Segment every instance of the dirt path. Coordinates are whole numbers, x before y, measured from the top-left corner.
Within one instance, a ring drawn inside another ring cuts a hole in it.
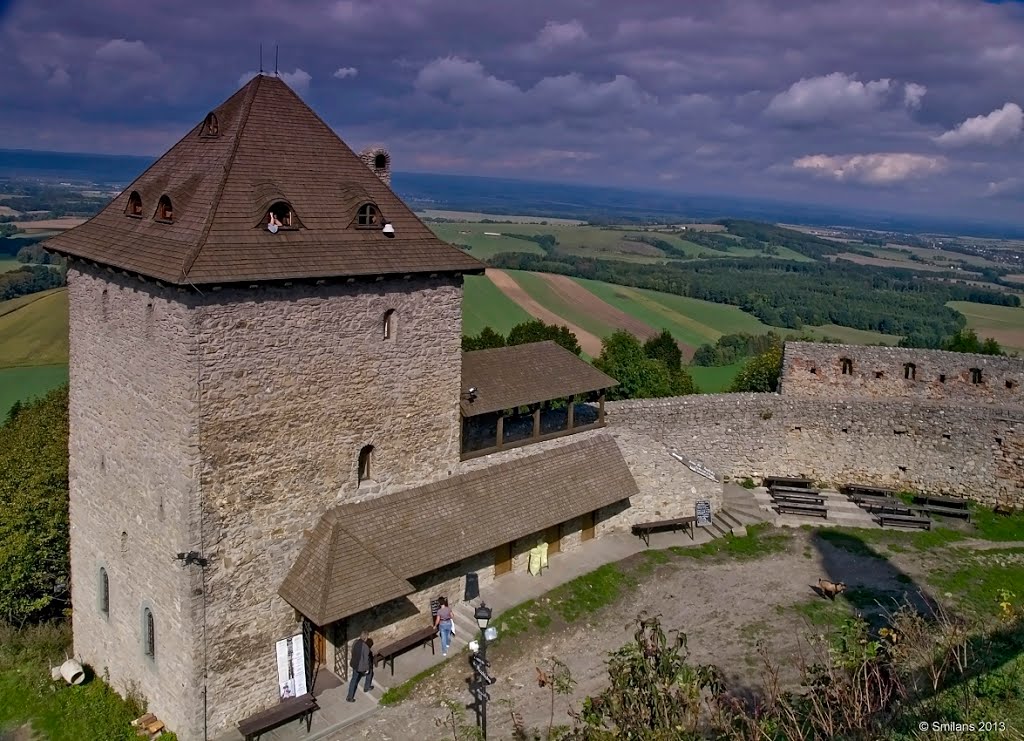
[[[687,634],[691,662],[718,664],[733,687],[760,685],[760,666],[755,647],[758,639],[764,639],[771,655],[783,663],[783,679],[792,682],[797,676],[790,659],[800,651],[802,637],[822,630],[812,626],[791,606],[817,599],[822,603],[816,607],[830,607],[811,589],[819,577],[846,581],[851,587],[898,592],[915,588],[907,584],[908,564],[866,558],[813,541],[809,533],[790,530],[792,538],[787,551],[749,561],[672,558],[642,578],[642,584],[619,603],[560,627],[553,624],[545,631],[537,630],[494,647],[489,657],[499,682],[490,689],[489,736],[502,739],[512,737],[508,712],[498,700],[510,700],[528,725],[548,727],[551,696],[537,685],[535,667],[542,666],[548,657],[557,657],[568,665],[577,684],[570,702],[577,708],[585,696],[599,693],[607,685],[606,655],[631,640],[635,615],[642,611],[661,616],[664,629],[681,629]],[[464,660],[456,660],[418,686],[408,699],[344,730],[345,738],[439,738],[434,719],[442,716],[440,701],[446,698],[469,701],[465,678],[470,672]],[[557,697],[554,723],[569,723],[566,697]],[[642,553],[631,559],[646,559]]]
[[[502,270],[488,268],[485,274],[500,290],[532,316],[549,324],[566,325],[575,335],[584,353],[592,357],[600,355],[602,347],[601,338],[567,321],[563,318],[545,307],[535,300],[510,276]]]
[[[655,336],[660,332],[641,320],[609,304],[569,277],[555,274],[539,273],[555,293],[565,302],[579,307],[585,313],[610,326],[628,331],[643,342]],[[696,349],[677,341],[685,359],[691,359]]]

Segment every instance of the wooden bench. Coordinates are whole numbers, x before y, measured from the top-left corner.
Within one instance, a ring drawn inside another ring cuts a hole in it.
[[[819,516],[827,520],[827,507],[820,505],[805,503],[779,501],[775,503],[776,510],[781,514],[787,513],[791,514]]]
[[[897,500],[890,502],[862,502],[858,503],[861,508],[870,513],[877,514],[913,516],[916,511]]]
[[[801,477],[791,477],[769,476],[763,478],[762,482],[765,487],[770,488],[774,486],[789,486],[803,488],[809,488],[813,483],[812,479]]]
[[[912,498],[914,502],[923,505],[944,507],[953,509],[968,510],[969,506],[967,499],[934,495],[916,495]]]
[[[691,539],[695,538],[694,527],[695,529],[696,516],[689,516],[680,518],[642,523],[632,524],[632,534],[640,536],[649,548],[649,539],[651,531],[660,530],[670,530],[675,531],[681,529],[689,531]]]
[[[251,716],[239,722],[237,727],[247,741],[258,739],[261,734],[295,719],[305,720],[308,734],[310,730],[313,712],[319,709],[316,699],[308,693],[298,697],[283,699],[279,704]]]
[[[392,677],[394,673],[394,658],[398,655],[417,646],[430,642],[432,654],[436,654],[434,640],[437,634],[437,630],[433,625],[417,631],[375,651],[375,664],[385,663],[390,665]]]
[[[796,494],[773,494],[772,496],[774,503],[799,504],[806,504],[810,505],[823,506],[825,502],[825,496],[809,494],[804,495]]]
[[[883,527],[887,525],[894,525],[904,527],[913,527],[930,530],[932,522],[926,517],[921,517],[912,515],[892,514],[881,514],[878,518],[879,525]]]
[[[894,489],[864,485],[852,484],[848,484],[840,487],[840,491],[849,497],[862,496],[873,496],[892,497],[897,493]]]
[[[769,492],[773,494],[777,493],[788,494],[792,494],[815,495],[820,494],[820,490],[809,487],[799,487],[780,485],[774,485],[769,488]]]
[[[970,523],[970,510],[961,508],[930,505],[924,505],[919,508],[926,513],[943,516],[961,518]]]

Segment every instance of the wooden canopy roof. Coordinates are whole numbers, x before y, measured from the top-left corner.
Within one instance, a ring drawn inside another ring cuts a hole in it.
[[[342,505],[327,512],[315,528],[279,589],[279,595],[315,623],[322,626],[416,590],[405,581],[638,494],[638,488],[614,439],[602,435],[365,502]]]
[[[462,395],[461,408],[463,416],[469,417],[544,401],[610,388],[617,385],[617,381],[551,340],[540,342],[463,353],[462,368]],[[473,395],[468,394],[471,388],[476,390]]]
[[[259,74],[208,115],[94,218],[45,242],[45,248],[178,285],[444,272],[482,273],[484,264],[436,237],[367,165],[280,78]],[[269,207],[283,201],[292,209],[294,227],[269,233],[264,222]],[[357,211],[367,203],[377,206],[382,222],[371,228],[359,228]],[[170,200],[172,219],[160,220],[158,204],[164,196]],[[141,199],[142,215],[130,215],[129,204],[134,192]],[[380,228],[384,222],[392,224],[395,236],[387,237]]]

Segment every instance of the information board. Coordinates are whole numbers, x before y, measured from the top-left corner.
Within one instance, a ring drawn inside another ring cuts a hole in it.
[[[696,525],[702,527],[709,527],[712,523],[711,501],[706,500],[699,500],[695,502],[695,507]]]
[[[304,669],[304,650],[303,637],[301,633],[294,636],[278,641],[276,645],[277,663],[279,676],[278,685],[281,698],[297,697],[307,693],[306,676]]]

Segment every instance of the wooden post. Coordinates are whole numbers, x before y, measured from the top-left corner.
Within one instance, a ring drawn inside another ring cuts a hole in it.
[[[496,447],[501,448],[503,444],[503,430],[504,410],[501,410],[497,419],[496,428]]]
[[[574,428],[574,406],[575,396],[570,396],[568,399],[568,414],[567,412],[568,425],[567,429],[570,431]]]
[[[533,438],[540,438],[541,420],[541,409],[542,403],[538,403],[534,408],[533,417]]]
[[[599,397],[599,417],[598,422],[600,425],[604,425],[604,420],[605,414],[604,410],[605,398],[605,391],[601,390]]]

